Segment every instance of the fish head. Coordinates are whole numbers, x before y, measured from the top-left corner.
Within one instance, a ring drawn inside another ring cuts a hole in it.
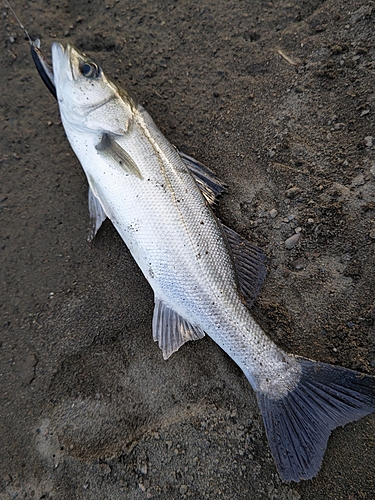
[[[107,78],[101,68],[89,57],[70,44],[65,47],[56,41],[52,46],[53,77],[62,120],[65,127],[69,126],[74,128],[97,133],[104,132],[122,136],[128,130],[135,107],[135,103],[126,91]]]

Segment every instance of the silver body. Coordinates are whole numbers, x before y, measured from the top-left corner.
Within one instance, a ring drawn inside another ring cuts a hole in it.
[[[265,334],[253,319],[240,294],[232,257],[221,226],[213,214],[196,183],[175,149],[160,132],[146,111],[103,75],[91,80],[82,76],[79,69],[83,56],[70,45],[65,50],[58,44],[53,44],[53,71],[62,121],[69,141],[85,172],[92,192],[126,244],[154,291],[156,301],[160,301],[189,323],[207,334],[228,353],[244,372],[256,391],[269,394],[276,398],[281,397],[294,388],[300,377],[300,367],[294,358],[282,352]],[[110,134],[116,146],[128,154],[136,168],[125,168],[111,155],[98,150],[104,134]]]

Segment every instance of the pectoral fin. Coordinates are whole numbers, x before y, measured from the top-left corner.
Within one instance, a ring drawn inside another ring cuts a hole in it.
[[[205,333],[198,327],[191,324],[172,309],[167,306],[162,300],[155,298],[155,305],[152,328],[153,330],[153,340],[158,342],[159,346],[162,350],[164,359],[167,359],[185,343],[190,340],[197,340],[205,336]]]
[[[91,242],[94,238],[97,232],[106,218],[107,217],[102,206],[100,202],[93,192],[89,185],[88,196],[88,201],[90,216],[91,225],[88,236],[88,241]]]
[[[107,133],[103,133],[101,140],[95,147],[98,152],[109,157],[123,168],[126,173],[130,175],[134,175],[142,180],[143,177],[138,167],[134,161],[131,157],[116,141],[111,135]]]

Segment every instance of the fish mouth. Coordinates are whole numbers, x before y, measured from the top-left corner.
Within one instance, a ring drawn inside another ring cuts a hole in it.
[[[67,78],[70,80],[76,80],[78,75],[76,68],[78,68],[82,57],[78,51],[70,44],[65,47],[56,41],[52,45],[52,68],[48,63],[46,58],[40,48],[40,41],[36,40],[31,45],[31,54],[38,73],[52,95],[57,99],[56,85],[56,81],[62,78]]]

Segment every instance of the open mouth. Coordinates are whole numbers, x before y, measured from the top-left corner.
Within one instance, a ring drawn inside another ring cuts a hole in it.
[[[54,81],[54,76],[52,67],[48,63],[44,55],[40,49],[40,40],[38,39],[31,44],[31,53],[34,63],[39,74],[41,78],[53,96],[57,99],[56,91],[56,87]]]

